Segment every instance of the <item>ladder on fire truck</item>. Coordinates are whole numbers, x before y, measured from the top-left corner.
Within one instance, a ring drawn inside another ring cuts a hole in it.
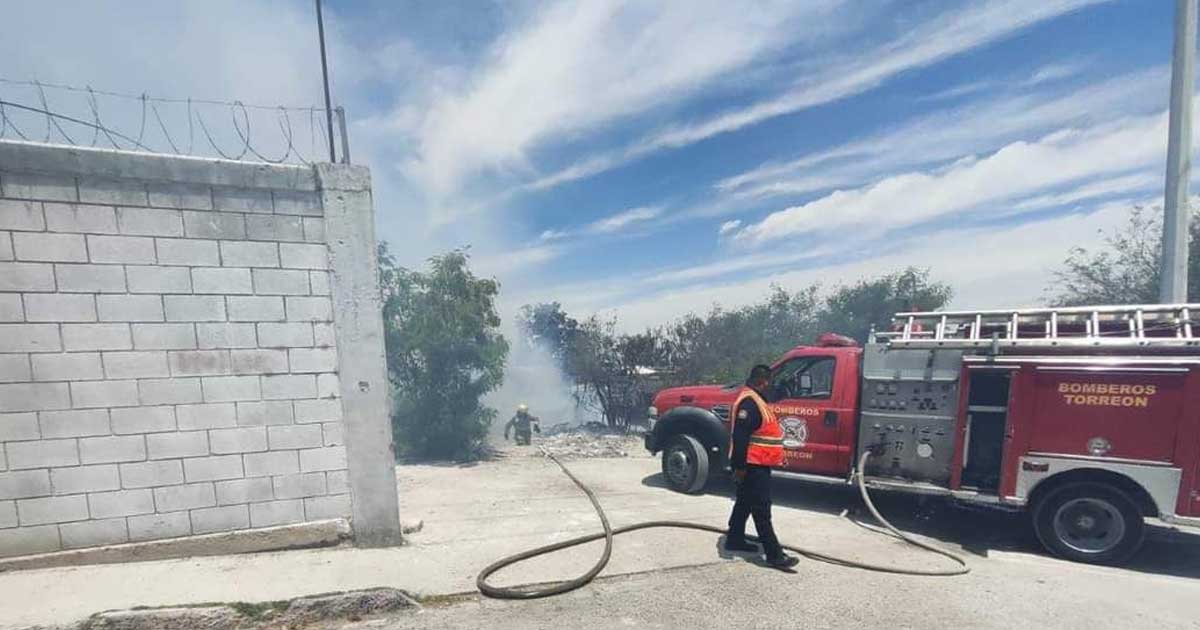
[[[1025,347],[1032,348],[1127,347],[1151,349],[1200,346],[1200,338],[1194,336],[1192,314],[1200,312],[1200,304],[1173,304],[1094,306],[1005,310],[904,312],[895,314],[891,331],[873,333],[874,338],[897,348],[988,348],[995,349]]]

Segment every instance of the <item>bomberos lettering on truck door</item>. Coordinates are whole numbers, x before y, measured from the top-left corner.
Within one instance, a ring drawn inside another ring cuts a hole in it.
[[[1063,382],[1058,384],[1058,391],[1067,405],[1078,406],[1144,407],[1148,407],[1151,400],[1157,393],[1157,386],[1153,384],[1123,384]]]

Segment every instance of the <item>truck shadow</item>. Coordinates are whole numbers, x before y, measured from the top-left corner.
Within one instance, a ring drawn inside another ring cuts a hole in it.
[[[1034,553],[1049,562],[1069,562],[1052,558],[1041,548],[1026,515],[966,506],[938,497],[872,490],[872,499],[881,513],[900,530],[939,540],[970,555],[986,558],[993,552]],[[1120,569],[1144,573],[1181,577],[1200,578],[1200,536],[1160,525],[1148,525],[1145,545],[1134,558]],[[863,504],[855,486],[817,483],[777,474],[773,480],[773,502],[776,507],[837,515],[848,509],[849,517],[868,526],[875,526],[875,520]],[[732,497],[734,493],[732,481],[715,478],[704,491],[708,495]],[[644,486],[669,489],[665,480],[659,472],[643,479]]]

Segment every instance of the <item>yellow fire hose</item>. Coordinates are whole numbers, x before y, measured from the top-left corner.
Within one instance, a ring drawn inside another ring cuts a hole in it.
[[[477,588],[485,596],[500,599],[533,599],[562,594],[582,587],[591,582],[602,571],[610,560],[614,536],[634,531],[655,528],[679,528],[726,534],[726,529],[705,524],[683,521],[665,520],[640,522],[614,529],[593,491],[581,481],[560,461],[542,448],[543,454],[557,465],[568,478],[588,497],[601,521],[603,532],[578,537],[531,549],[500,559],[484,568],[477,577]],[[540,587],[502,587],[490,585],[487,581],[490,576],[504,568],[532,558],[601,539],[605,539],[605,546],[600,558],[587,572],[576,578]],[[835,556],[812,549],[783,543],[783,548],[795,552],[811,559],[847,567],[894,574],[922,576],[955,576],[967,574],[971,570],[961,556],[914,538],[896,528],[881,515],[871,499],[862,472],[871,453],[866,451],[860,460],[856,478],[861,497],[873,517],[891,534],[909,544],[953,560],[959,567],[947,569],[915,569],[873,563]],[[748,536],[748,540],[758,541],[756,537]]]

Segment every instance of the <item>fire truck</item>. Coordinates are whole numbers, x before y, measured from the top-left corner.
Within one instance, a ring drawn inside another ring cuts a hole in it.
[[[779,470],[811,480],[849,482],[861,472],[870,488],[946,496],[952,500],[1029,513],[1039,541],[1053,554],[1076,561],[1117,565],[1132,556],[1142,544],[1146,518],[1177,525],[1200,526],[1200,338],[1194,337],[1190,313],[1200,311],[1200,303],[1009,310],[897,313],[889,331],[873,332],[865,346],[837,334],[822,334],[813,345],[796,346],[774,362],[767,397],[784,430],[785,460]],[[645,445],[653,455],[661,452],[663,476],[675,491],[701,493],[712,474],[728,468],[730,408],[740,385],[687,386],[661,390],[653,399]],[[863,471],[856,470],[861,454],[871,452]]]

